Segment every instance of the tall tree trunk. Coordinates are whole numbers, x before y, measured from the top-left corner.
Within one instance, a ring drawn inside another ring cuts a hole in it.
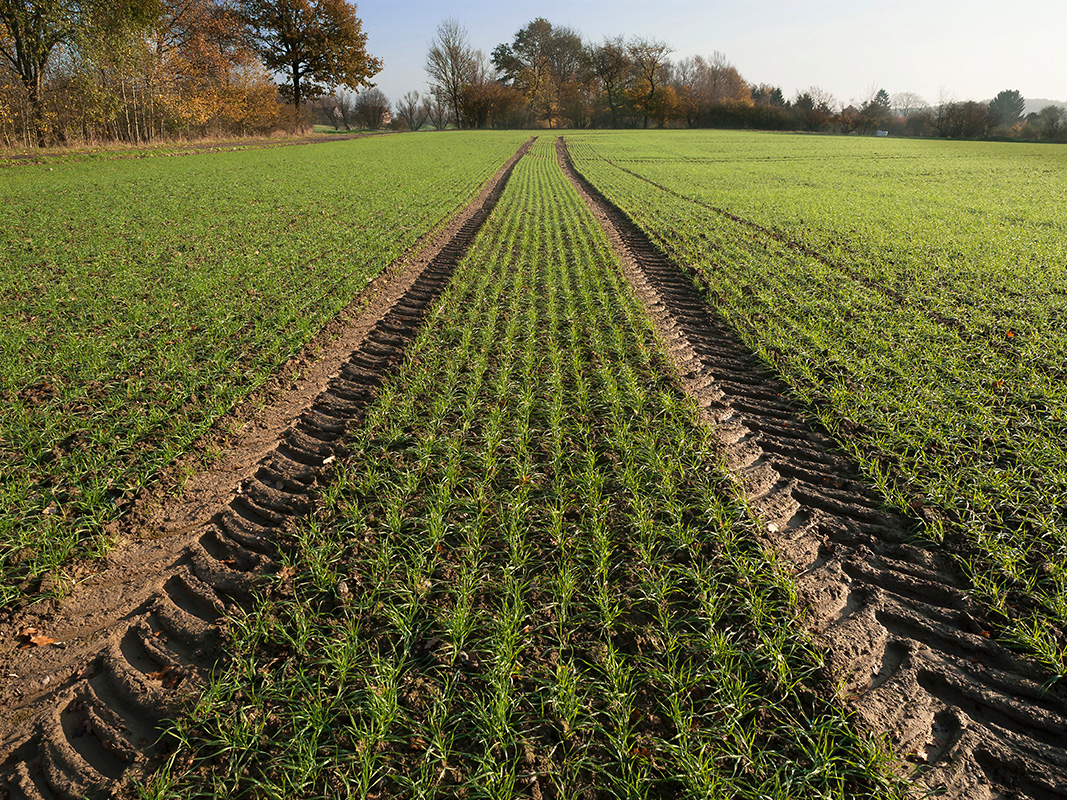
[[[126,126],[126,139],[129,143],[133,141],[133,134],[131,126],[129,103],[127,96],[125,82],[120,78],[119,83],[120,87]]]
[[[148,122],[146,111],[146,100],[142,85],[135,88],[135,94],[137,97],[137,103],[136,110],[138,113],[138,135],[141,142],[146,143],[150,140],[147,127]]]
[[[28,97],[30,105],[32,125],[32,132],[38,147],[43,148],[47,143],[43,91],[43,76],[39,71],[27,85]]]

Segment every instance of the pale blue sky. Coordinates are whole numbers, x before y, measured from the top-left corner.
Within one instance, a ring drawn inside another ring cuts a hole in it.
[[[989,99],[1002,89],[1018,89],[1026,97],[1067,101],[1067,0],[838,0],[721,2],[714,0],[590,0],[533,0],[523,3],[458,0],[431,3],[423,0],[364,0],[357,5],[368,37],[368,51],[385,60],[385,68],[374,80],[393,102],[409,89],[426,90],[425,51],[440,21],[451,15],[469,30],[471,43],[488,54],[497,43],[510,41],[515,32],[537,16],[578,29],[588,41],[611,35],[639,35],[664,40],[674,48],[673,58],[722,51],[749,82],[779,84],[787,96],[816,84],[844,101],[865,96],[873,85],[893,93],[911,90],[934,102],[942,95],[959,99]]]

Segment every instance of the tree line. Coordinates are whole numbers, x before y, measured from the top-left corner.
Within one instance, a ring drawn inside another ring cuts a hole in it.
[[[458,127],[557,128],[711,127],[929,135],[956,138],[1005,137],[1067,141],[1067,112],[1055,104],[1024,117],[1024,100],[1017,90],[1005,90],[990,102],[943,100],[932,104],[909,92],[892,95],[873,87],[865,98],[844,104],[817,86],[786,97],[779,86],[747,81],[722,53],[671,60],[672,47],[656,38],[615,36],[590,44],[578,31],[537,17],[487,54],[472,47],[467,30],[452,18],[441,23],[428,47],[425,65],[431,90],[426,96],[412,90],[394,104],[369,82],[383,64],[366,52],[366,38],[355,7],[344,0],[0,0],[0,146],[110,141],[141,143],[176,137],[251,134],[304,124],[310,114],[336,127],[409,129]]]
[[[587,43],[578,31],[537,18],[516,32],[511,41],[497,45],[489,55],[471,46],[467,30],[452,18],[440,23],[428,49],[425,66],[432,92],[418,104],[418,93],[409,93],[397,106],[398,124],[417,130],[434,116],[455,127],[692,127],[712,127],[928,135],[956,138],[1008,137],[1059,140],[1067,134],[1064,109],[1052,105],[1024,118],[1024,100],[1017,90],[1005,90],[989,103],[944,99],[932,105],[908,91],[891,96],[883,89],[873,88],[864,99],[843,103],[816,86],[787,99],[778,85],[747,82],[722,53],[671,60],[672,47],[662,41],[643,37],[609,37],[598,43]]]
[[[174,137],[259,133],[298,121],[305,103],[341,85],[357,91],[383,66],[365,51],[366,38],[355,8],[344,0],[0,0],[0,143],[32,145],[109,140],[139,143]]]

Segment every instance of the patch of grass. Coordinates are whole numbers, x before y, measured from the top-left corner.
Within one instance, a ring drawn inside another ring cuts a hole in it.
[[[386,266],[468,200],[524,139],[514,133],[424,141],[415,137],[379,137],[322,145],[129,161],[84,162],[8,170],[0,187],[0,428],[0,606],[35,592],[33,579],[108,546],[103,531],[156,476],[231,407],[267,379]]]

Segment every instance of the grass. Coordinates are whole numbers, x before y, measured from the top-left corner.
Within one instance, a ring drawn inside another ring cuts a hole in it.
[[[888,776],[883,748],[857,735],[819,676],[820,657],[807,641],[790,582],[762,547],[708,434],[678,390],[644,312],[627,287],[605,237],[557,167],[552,142],[541,140],[517,168],[499,204],[398,371],[384,386],[324,490],[321,512],[296,529],[285,576],[247,616],[232,620],[233,658],[180,729],[182,745],[173,761],[144,791],[148,797],[447,796],[506,798],[548,792],[561,797],[894,797],[901,791]]]
[[[223,135],[159,140],[151,143],[101,142],[40,148],[34,147],[0,147],[0,171],[44,164],[51,165],[88,161],[133,160],[158,157],[169,157],[199,153],[271,148],[313,143],[317,134],[344,134],[373,135],[379,132],[338,129],[314,124],[310,130],[283,131],[254,135]],[[316,138],[322,143],[328,142],[332,137],[325,135]]]
[[[191,155],[181,158],[59,163],[6,170],[0,189],[0,435],[0,606],[35,595],[40,577],[61,572],[74,558],[101,553],[109,545],[105,530],[200,435],[296,352],[382,269],[471,198],[525,137],[513,133],[453,138],[380,137],[306,147]]]
[[[706,133],[580,135],[569,139],[577,167],[678,261],[699,271],[708,301],[786,381],[858,462],[887,504],[911,517],[922,536],[954,555],[1007,638],[1036,655],[1057,677],[1067,674],[1067,345],[1067,250],[1064,167],[1067,153],[1044,146]]]

